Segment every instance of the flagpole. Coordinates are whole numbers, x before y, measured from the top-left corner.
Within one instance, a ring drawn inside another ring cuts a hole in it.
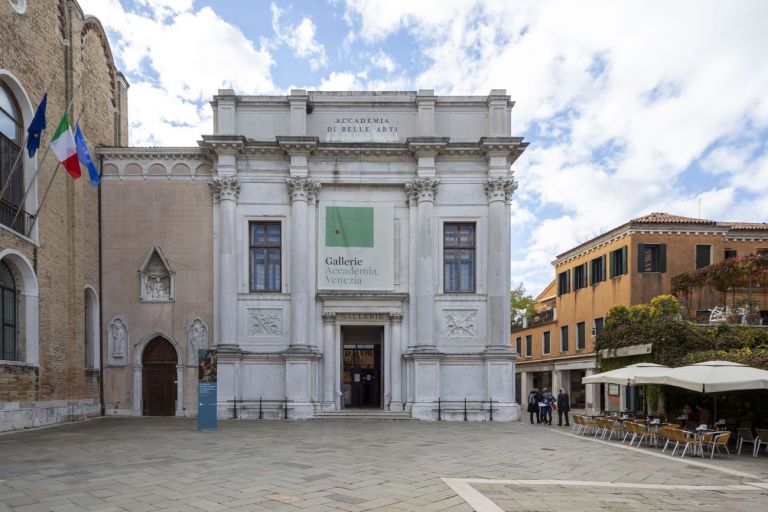
[[[35,182],[35,179],[39,173],[39,172],[42,167],[42,162],[45,158],[50,150],[52,144],[49,144],[45,151],[40,163],[37,168],[30,181],[29,187],[27,188],[14,217],[11,226],[13,226]],[[64,113],[69,112],[82,83],[82,80],[73,93],[72,97]],[[84,107],[81,109],[80,116],[84,108]],[[38,211],[39,211],[42,204],[41,202]],[[78,120],[79,122],[79,115]]]
[[[35,226],[41,210],[44,205],[45,200],[52,185],[59,169],[61,166],[61,162],[58,162],[56,167],[50,180],[44,192],[42,199],[38,208],[35,214],[32,219],[32,222],[28,231],[26,235],[28,237],[30,236]],[[77,122],[78,124],[84,110],[85,106],[83,106],[77,118]],[[16,220],[14,217],[14,221]]]
[[[16,171],[18,162],[23,154],[26,146],[27,138],[27,134],[23,138],[22,143],[19,154],[18,154],[9,174],[4,183],[0,192],[0,198],[3,197],[9,183],[14,172]],[[57,70],[55,70],[54,74],[49,83],[48,87],[44,90],[43,99],[47,95],[51,88],[57,75]]]

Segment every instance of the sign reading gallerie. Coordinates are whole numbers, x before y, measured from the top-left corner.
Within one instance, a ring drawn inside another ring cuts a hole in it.
[[[392,204],[376,204],[322,203],[320,210],[320,223],[321,231],[319,239],[318,289],[329,290],[391,290],[393,286],[393,270],[394,262],[393,243],[394,235],[393,225],[394,213]]]

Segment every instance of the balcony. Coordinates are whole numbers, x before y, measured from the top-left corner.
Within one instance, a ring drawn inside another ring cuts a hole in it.
[[[523,329],[556,321],[556,308],[548,309],[537,312],[533,315],[512,320],[511,328],[511,332],[514,332]]]
[[[10,202],[5,199],[0,199],[0,224],[1,224],[24,236],[27,236],[27,231],[31,223],[32,215],[22,209],[17,214],[18,205]]]

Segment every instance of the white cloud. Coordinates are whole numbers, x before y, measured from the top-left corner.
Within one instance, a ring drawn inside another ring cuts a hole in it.
[[[311,69],[315,70],[327,66],[327,60],[324,46],[315,39],[316,35],[316,24],[308,17],[304,17],[297,25],[281,24],[280,18],[285,13],[273,2],[270,7],[272,14],[272,26],[278,41],[290,47],[293,51],[295,56],[305,59],[309,62]]]
[[[391,56],[382,51],[380,51],[375,54],[371,56],[371,63],[377,68],[383,69],[388,73],[392,73],[396,70],[397,66],[395,62]]]
[[[762,21],[768,16],[768,4],[754,0],[728,4],[720,2],[511,2],[507,0],[463,1],[407,1],[347,0],[347,13],[359,38],[376,42],[405,29],[417,42],[428,67],[415,79],[417,87],[434,88],[441,94],[487,94],[489,89],[505,87],[517,103],[512,115],[514,135],[534,133],[540,137],[514,167],[521,184],[516,201],[540,221],[522,250],[515,251],[514,271],[534,277],[542,287],[551,275],[548,263],[559,252],[568,249],[597,229],[613,227],[653,210],[696,215],[702,197],[702,214],[717,218],[732,218],[737,213],[744,220],[765,220],[767,207],[751,199],[768,194],[768,157],[755,157],[740,140],[762,138],[768,127],[768,56],[768,34]],[[702,167],[712,174],[718,165],[727,176],[727,185],[706,190],[687,169],[706,154]],[[756,151],[764,156],[768,151],[764,146]]]
[[[97,16],[105,27],[118,36],[112,45],[120,67],[130,77],[129,102],[130,144],[193,145],[202,133],[211,133],[211,113],[206,101],[221,88],[231,88],[244,93],[274,93],[278,90],[272,81],[271,68],[274,63],[268,50],[263,46],[257,47],[235,26],[227,22],[207,6],[195,12],[189,0],[140,0],[152,13],[126,11],[117,0],[79,0],[85,12]]]

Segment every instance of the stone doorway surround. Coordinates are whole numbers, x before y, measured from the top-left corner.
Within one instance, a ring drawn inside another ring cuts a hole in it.
[[[172,337],[162,332],[154,332],[143,337],[136,347],[134,351],[133,384],[133,415],[138,416],[143,416],[143,370],[142,359],[145,348],[151,341],[158,337],[167,340],[173,347],[176,353],[177,358],[176,371],[176,386],[177,390],[176,397],[176,405],[175,416],[184,416],[184,403],[183,399],[184,379],[184,364],[182,351],[178,344]]]
[[[323,302],[322,320],[323,324],[323,335],[322,342],[323,364],[322,398],[320,411],[332,411],[342,409],[341,383],[343,367],[342,336],[342,326],[360,326],[383,327],[381,363],[381,373],[383,382],[382,401],[382,409],[403,412],[403,394],[404,362],[402,358],[404,345],[402,333],[403,311],[408,295],[404,293],[380,292],[319,292],[317,298]]]

